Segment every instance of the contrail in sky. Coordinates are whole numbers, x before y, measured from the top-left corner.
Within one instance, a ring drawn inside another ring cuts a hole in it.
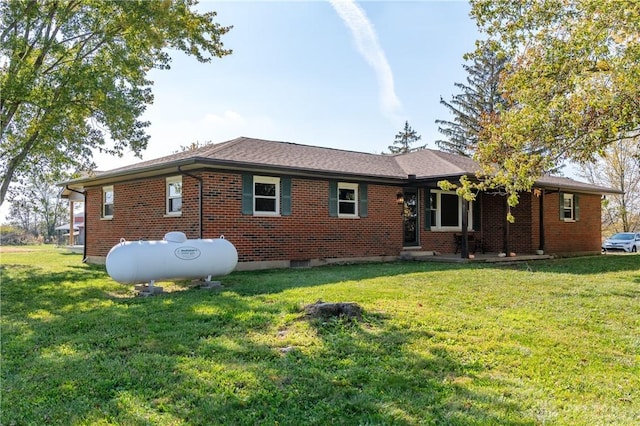
[[[383,50],[379,44],[375,30],[372,24],[368,19],[363,9],[356,4],[353,0],[329,0],[334,9],[352,32],[358,51],[375,71],[379,86],[380,93],[379,94],[381,107],[384,114],[394,121],[399,120],[395,113],[401,106],[400,101],[395,93],[393,75],[390,67]]]

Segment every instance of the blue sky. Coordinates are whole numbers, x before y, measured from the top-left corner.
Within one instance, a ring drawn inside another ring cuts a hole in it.
[[[374,153],[386,152],[406,120],[422,137],[421,143],[436,149],[434,141],[441,138],[434,120],[451,118],[447,109],[439,103],[441,96],[447,100],[459,92],[453,84],[465,81],[467,76],[462,67],[464,54],[473,50],[476,39],[481,37],[469,15],[470,7],[466,1],[302,1],[202,1],[197,7],[203,11],[216,10],[219,24],[235,27],[223,37],[224,46],[234,53],[205,65],[192,58],[176,51],[170,70],[153,70],[150,75],[155,99],[142,118],[151,122],[148,132],[151,138],[142,160],[148,160],[168,155],[193,142],[221,142],[243,136]],[[119,158],[96,154],[95,160],[99,170],[107,170],[141,161],[130,154]],[[6,202],[0,209],[0,222],[4,222],[9,206]]]
[[[198,7],[202,10],[214,10],[218,12],[217,22],[235,27],[223,37],[225,47],[233,50],[233,54],[206,64],[179,53],[174,54],[171,70],[151,71],[155,100],[142,118],[152,121],[148,131],[151,137],[147,150],[142,154],[145,160],[167,155],[192,142],[219,142],[243,136],[376,153],[385,152],[407,120],[429,146],[435,148],[434,141],[440,137],[434,120],[451,118],[446,108],[438,103],[441,96],[448,100],[459,92],[453,84],[466,81],[463,54],[473,50],[475,41],[480,37],[469,15],[470,6],[464,1],[204,1]],[[97,156],[98,169],[105,170],[140,161],[128,155],[121,159]]]

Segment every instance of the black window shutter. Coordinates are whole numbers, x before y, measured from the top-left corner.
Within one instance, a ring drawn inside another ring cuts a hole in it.
[[[284,177],[280,179],[281,185],[281,215],[286,216],[291,215],[292,211],[291,186],[291,177]]]
[[[338,217],[338,185],[336,181],[329,181],[329,216],[334,217]]]
[[[561,221],[564,221],[564,194],[563,192],[559,192],[559,217]]]
[[[253,214],[253,175],[246,173],[242,175],[242,214],[249,215]]]
[[[425,195],[425,201],[424,205],[425,205],[424,209],[425,213],[425,222],[424,220],[426,230],[431,230],[431,191],[428,187],[424,189]]]
[[[470,203],[472,206],[473,211],[472,215],[473,221],[473,230],[476,231],[481,231],[481,207],[480,198],[481,194],[476,195],[476,200]]]
[[[368,189],[367,184],[359,184],[359,217],[368,217]]]
[[[574,218],[577,222],[579,220],[580,216],[579,211],[580,213],[579,202],[579,196],[576,194],[574,194],[574,201],[573,199],[574,205]]]

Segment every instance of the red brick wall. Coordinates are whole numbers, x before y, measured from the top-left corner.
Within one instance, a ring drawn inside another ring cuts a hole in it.
[[[402,224],[396,201],[397,187],[368,184],[368,217],[355,219],[330,217],[328,208],[329,188],[328,181],[292,178],[292,212],[291,216],[263,217],[241,214],[242,200],[242,175],[218,172],[204,172],[199,174],[203,179],[203,238],[217,238],[222,234],[237,247],[240,261],[306,260],[313,259],[379,256],[398,256],[402,247]],[[182,231],[190,238],[198,238],[198,181],[183,174],[183,213],[181,217],[165,217],[165,178],[114,185],[114,215],[112,220],[100,220],[101,186],[88,190],[86,219],[88,224],[87,256],[104,256],[123,237],[128,240],[147,239],[162,239],[167,231]]]
[[[183,210],[183,215],[179,217],[165,217],[166,204],[165,197],[165,178],[146,180],[123,184],[114,184],[114,213],[112,219],[101,219],[102,187],[88,188],[87,193],[85,220],[87,232],[86,236],[87,256],[106,256],[109,250],[123,238],[130,241],[142,239],[149,240],[157,240],[162,239],[165,233],[172,230],[179,230],[183,232],[190,238],[198,238],[197,185],[197,180],[183,175],[183,200],[190,200]]]
[[[544,227],[545,243],[544,252],[550,254],[563,254],[596,252],[600,251],[601,237],[601,204],[599,195],[579,194],[580,218],[577,222],[566,222],[560,220],[559,203],[558,193],[548,193],[543,196],[544,210]],[[515,223],[509,224],[509,250],[521,254],[528,254],[535,253],[540,247],[540,196],[534,193],[521,193],[519,205],[512,209],[512,213],[515,217]],[[504,205],[505,201],[504,197],[494,197],[484,194],[482,202],[483,212],[483,235],[486,250],[492,252],[502,251],[506,211]]]
[[[576,253],[599,252],[601,247],[601,195],[577,194],[579,198],[580,218],[575,222],[560,221],[559,193],[544,194],[544,204],[545,252],[552,254],[565,254]],[[536,219],[536,228],[538,223]]]
[[[240,261],[300,260],[399,255],[403,245],[402,220],[396,200],[397,187],[368,184],[368,217],[355,219],[330,217],[328,207],[328,180],[292,178],[292,212],[291,216],[263,217],[241,214],[242,194],[242,175],[235,173],[203,172],[198,174],[203,180],[203,207],[202,228],[203,238],[217,238],[222,234],[237,247]],[[199,238],[198,180],[183,174],[183,212],[181,217],[165,217],[165,177],[114,185],[114,217],[110,220],[100,219],[102,187],[88,188],[85,218],[87,256],[104,257],[123,237],[127,240],[160,240],[168,231],[182,231],[190,238]],[[544,211],[546,244],[545,253],[599,252],[600,244],[600,196],[580,194],[580,221],[573,223],[559,221],[559,202],[557,193],[544,195]],[[529,193],[523,193],[518,206],[511,210],[517,220],[509,226],[509,250],[521,254],[535,253],[539,243],[539,198]],[[475,234],[481,236],[486,252],[503,252],[503,236],[506,216],[505,197],[481,194],[477,202],[481,207],[481,231]],[[454,253],[454,232],[425,231],[424,192],[420,190],[420,244],[423,250],[434,250],[444,253]]]
[[[480,215],[474,215],[476,220],[480,219],[480,230],[471,232],[475,237],[481,239],[485,252],[494,253],[502,252],[504,248],[504,229],[506,222],[506,197],[498,195],[479,194],[475,202],[474,209],[480,209]],[[531,253],[531,200],[527,193],[516,208],[512,208],[511,212],[516,218],[516,222],[509,225],[509,250],[518,253]],[[453,253],[455,249],[454,233],[459,235],[460,231],[426,231],[422,223],[421,240],[421,245],[424,250],[433,250],[443,253]],[[421,222],[425,216],[421,214]]]
[[[484,194],[481,195],[482,213],[482,232],[486,252],[498,253],[506,250],[520,254],[530,254],[535,252],[536,248],[532,243],[533,234],[532,223],[535,202],[531,193],[523,193],[517,206],[511,207],[510,211],[516,220],[512,223],[507,223],[507,205],[505,196]],[[508,243],[506,248],[504,240],[506,226],[508,229]]]
[[[508,251],[518,254],[534,254],[540,247],[540,197],[534,193],[520,193],[520,203],[511,209],[516,221],[507,225],[506,220],[506,198],[500,195],[480,194],[476,202],[481,207],[481,231],[474,233],[481,238],[486,252],[495,253],[504,251],[504,238],[505,226],[509,227]],[[545,252],[551,254],[563,254],[596,252],[600,251],[601,237],[600,228],[601,218],[600,195],[579,194],[580,220],[576,222],[565,222],[559,220],[559,203],[558,194],[544,194],[544,212]],[[426,231],[422,224],[421,245],[424,250],[434,250],[444,253],[454,253],[455,247],[453,232]]]

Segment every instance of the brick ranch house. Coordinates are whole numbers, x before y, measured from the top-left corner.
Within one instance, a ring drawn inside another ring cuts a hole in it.
[[[558,177],[544,177],[538,181],[534,192],[521,194],[520,204],[512,210],[516,222],[506,223],[506,196],[482,192],[474,202],[466,203],[454,193],[440,190],[436,182],[445,179],[456,181],[463,175],[473,176],[478,164],[465,157],[429,149],[398,155],[373,154],[240,137],[233,140],[171,155],[62,183],[65,197],[85,202],[85,262],[103,263],[109,250],[123,238],[127,240],[160,240],[168,231],[182,231],[190,238],[218,238],[221,234],[236,246],[239,257],[238,270],[327,264],[338,262],[395,260],[406,249],[453,253],[458,251],[465,215],[470,242],[468,251],[481,250],[491,253],[508,252],[535,254],[537,250],[559,255],[595,254],[601,251],[601,196],[612,190]]]

